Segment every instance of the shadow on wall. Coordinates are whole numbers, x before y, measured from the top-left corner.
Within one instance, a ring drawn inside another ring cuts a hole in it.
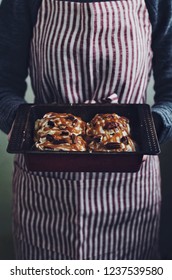
[[[0,259],[6,259],[13,258],[13,251],[11,233],[11,190],[12,170],[12,164],[13,156],[6,153],[7,139],[6,135],[0,132]]]
[[[14,253],[12,240],[11,219],[11,194],[12,168],[12,164],[13,156],[6,153],[7,141],[7,136],[0,131],[0,259],[14,259]],[[160,156],[161,169],[162,177],[162,213],[161,217],[160,240],[161,253],[163,259],[172,259],[172,221],[171,217],[172,209],[172,174],[171,170],[172,148],[172,142],[167,144],[162,147],[162,152]],[[150,85],[148,89],[148,103],[152,105],[153,99],[153,91],[152,89],[153,83],[152,79]],[[26,94],[26,100],[31,103],[33,100],[33,95],[29,84],[28,90]]]

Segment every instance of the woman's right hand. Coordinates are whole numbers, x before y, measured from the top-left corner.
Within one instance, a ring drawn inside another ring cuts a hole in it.
[[[159,140],[162,131],[163,129],[163,123],[161,117],[161,116],[154,112],[153,111],[153,115],[152,113],[154,122],[156,130],[156,132]]]

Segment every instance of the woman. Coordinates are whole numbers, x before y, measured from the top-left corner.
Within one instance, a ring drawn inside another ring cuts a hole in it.
[[[172,138],[171,118],[172,106],[172,4],[171,0],[155,0],[89,1],[23,0],[2,0],[0,12],[0,127],[4,132],[9,133],[18,107],[23,101],[26,88],[25,80],[29,69],[36,103],[81,103],[87,100],[101,101],[116,93],[119,103],[146,103],[146,89],[152,67],[154,71],[155,85],[155,104],[152,108],[160,144]],[[17,156],[14,163],[13,192],[13,224],[17,258],[24,259],[153,259],[158,258],[158,236],[160,212],[160,181],[159,162],[157,157],[149,156],[138,173],[96,173],[32,172],[28,171],[22,156]]]

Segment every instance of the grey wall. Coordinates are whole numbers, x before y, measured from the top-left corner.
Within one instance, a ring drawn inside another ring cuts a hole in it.
[[[6,135],[0,132],[0,259],[12,259],[14,258],[12,242],[11,225],[11,198],[12,200],[11,192],[12,170],[12,164],[13,156],[7,153],[6,152],[7,143],[7,139]],[[172,143],[170,143],[162,148],[162,153],[160,157],[161,161],[162,177],[162,192],[163,196],[162,209],[161,232],[161,250],[164,257],[169,258],[172,250],[172,243],[171,239],[172,233],[172,221],[171,217],[172,209],[172,174],[171,170],[172,150]],[[152,87],[154,82],[151,80],[148,90],[148,103],[151,104],[153,103],[153,95],[154,93]],[[28,102],[33,102],[33,95],[29,84],[27,93],[26,98]]]

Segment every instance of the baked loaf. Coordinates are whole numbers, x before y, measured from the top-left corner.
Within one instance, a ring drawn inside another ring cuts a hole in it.
[[[114,113],[112,114],[98,114],[92,119],[90,123],[87,127],[86,133],[89,140],[89,150],[92,151],[118,152],[131,152],[135,151],[135,146],[130,136],[130,131],[129,120],[125,117],[121,117]]]
[[[114,113],[110,114],[98,114],[88,123],[84,122],[81,118],[71,114],[50,112],[45,114],[42,119],[37,119],[35,123],[35,130],[34,137],[35,147],[40,150],[68,151],[87,151],[87,150],[91,152],[95,151],[112,152],[131,152],[135,151],[135,145],[133,141],[130,136],[130,131],[129,120]]]
[[[87,147],[86,142],[83,137],[85,135],[86,127],[86,123],[79,117],[73,116],[75,115],[64,113],[60,113],[50,112],[45,114],[42,119],[37,119],[35,123],[35,130],[34,139],[36,148],[40,150],[69,151],[86,151]]]

